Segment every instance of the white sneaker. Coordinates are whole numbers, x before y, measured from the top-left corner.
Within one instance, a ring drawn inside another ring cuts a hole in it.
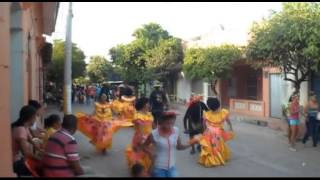
[[[290,146],[289,150],[295,152],[297,151],[295,148],[291,147]]]

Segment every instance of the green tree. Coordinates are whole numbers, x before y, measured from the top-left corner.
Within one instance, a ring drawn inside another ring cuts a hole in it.
[[[181,39],[176,38],[172,38],[160,40],[159,44],[155,48],[148,50],[146,55],[147,57],[147,66],[155,72],[157,73],[158,77],[166,79],[170,75],[174,72],[179,71],[181,66],[183,62],[183,49],[181,41]]]
[[[154,23],[146,24],[134,31],[133,36],[136,38],[131,43],[124,45],[119,45],[113,48],[109,51],[112,60],[114,64],[121,69],[121,73],[123,78],[136,83],[145,83],[155,78],[159,79],[163,79],[175,70],[176,64],[181,66],[183,58],[183,52],[181,42],[181,40],[173,37],[165,30],[158,24]]]
[[[107,61],[107,59],[101,56],[92,56],[91,58],[90,56],[90,61],[88,65],[87,66],[87,74],[90,79],[91,82],[94,83],[102,83],[103,81],[110,80],[116,80],[116,78],[117,74],[115,69],[112,65],[111,62]]]
[[[214,46],[207,48],[191,48],[186,50],[183,67],[183,70],[186,74],[186,76],[192,79],[203,79],[211,83],[211,88],[214,94],[218,95],[216,90],[216,86],[218,79],[223,78],[227,78],[230,74],[233,65],[235,61],[241,59],[242,52],[240,48],[234,45],[222,45],[220,46]]]
[[[75,78],[74,81],[76,84],[81,85],[89,85],[90,81],[89,77],[80,76],[80,77]]]
[[[118,68],[121,75],[123,79],[124,79],[135,85],[135,87],[138,87],[138,84],[143,83],[143,84],[150,80],[151,76],[150,72],[147,68],[146,65],[146,61],[144,58],[144,51],[139,41],[134,41],[126,45],[119,45],[110,49],[109,53],[111,57],[112,61],[113,64]]]
[[[165,39],[169,39],[171,37],[167,31],[162,28],[159,24],[155,23],[148,23],[150,24],[145,24],[140,28],[136,29],[133,34],[134,37],[138,40],[140,40],[144,49],[151,49],[157,46],[161,40]]]
[[[320,12],[319,3],[304,2],[300,3],[284,3],[281,12],[273,12],[267,19],[263,19],[261,23],[254,23],[251,32],[251,39],[247,47],[246,54],[247,58],[260,66],[271,66],[280,67],[284,74],[284,80],[292,82],[295,89],[294,93],[299,92],[300,88],[302,82],[307,80],[312,70],[316,70],[320,59]]]
[[[54,40],[53,48],[53,52],[52,63],[49,68],[47,76],[49,81],[55,82],[60,88],[63,84],[64,80],[64,72],[65,52],[65,42],[62,40]],[[72,46],[72,78],[74,79],[81,76],[85,75],[86,66],[84,53],[81,49],[77,47],[77,45],[73,43]]]

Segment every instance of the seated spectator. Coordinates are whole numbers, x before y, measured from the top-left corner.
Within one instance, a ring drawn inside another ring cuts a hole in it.
[[[85,174],[80,164],[80,158],[78,152],[78,146],[76,140],[73,136],[77,129],[77,118],[73,115],[65,115],[63,119],[62,128],[53,134],[49,139],[46,147],[45,154],[42,160],[44,170],[43,171],[45,177],[72,177],[79,176]]]
[[[52,115],[51,115],[47,118],[45,120],[45,124],[46,134],[43,140],[44,142],[44,146],[45,148],[48,140],[51,136],[52,135],[58,130],[61,128],[61,120],[59,115],[54,114]]]
[[[29,158],[36,158],[32,150],[31,151],[31,147],[33,144],[36,148],[40,147],[36,146],[32,140],[32,137],[30,133],[29,128],[34,124],[36,116],[36,109],[31,106],[24,106],[20,111],[19,118],[18,120],[11,124],[12,132],[12,142],[13,162],[13,166],[14,172],[19,176],[17,177],[24,176],[31,176],[30,172],[25,165],[25,160]]]

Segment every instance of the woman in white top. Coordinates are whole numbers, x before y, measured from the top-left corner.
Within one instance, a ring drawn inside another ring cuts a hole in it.
[[[147,148],[151,144],[153,144],[155,148],[153,160],[153,164],[152,177],[177,177],[176,162],[176,150],[184,150],[188,148],[193,144],[197,143],[199,136],[189,142],[187,146],[181,143],[181,139],[179,135],[179,129],[174,126],[176,115],[174,112],[164,112],[160,118],[158,123],[159,123],[157,128],[153,130],[151,134],[150,134],[145,142],[142,146]]]

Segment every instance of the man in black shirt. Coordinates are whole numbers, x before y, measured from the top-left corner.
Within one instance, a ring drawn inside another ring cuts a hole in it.
[[[153,92],[151,93],[150,98],[151,111],[154,118],[154,125],[156,125],[158,124],[158,120],[161,115],[161,113],[165,110],[165,106],[169,105],[167,104],[168,102],[165,93],[161,90],[160,89],[160,84],[157,84],[153,87],[155,88]]]

